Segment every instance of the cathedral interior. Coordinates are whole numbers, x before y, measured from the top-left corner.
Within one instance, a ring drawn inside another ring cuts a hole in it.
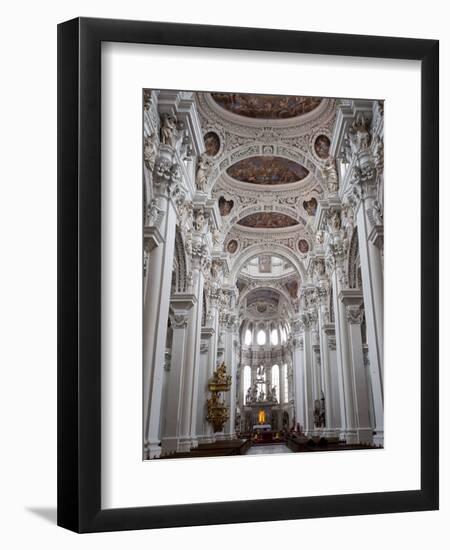
[[[153,90],[144,90],[143,99],[143,198],[143,459],[380,448],[384,445],[383,394],[383,102],[379,100]]]

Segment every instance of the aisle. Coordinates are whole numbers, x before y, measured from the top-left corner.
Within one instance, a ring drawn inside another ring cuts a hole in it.
[[[269,444],[267,445],[253,445],[246,453],[246,455],[273,454],[277,454],[290,453],[293,452],[284,444]]]

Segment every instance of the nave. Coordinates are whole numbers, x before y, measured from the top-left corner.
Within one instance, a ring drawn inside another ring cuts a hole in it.
[[[271,453],[330,451],[379,448],[384,446],[383,363],[383,222],[384,184],[383,161],[384,115],[381,101],[266,95],[144,90],[144,323],[143,342],[144,426],[143,459]]]

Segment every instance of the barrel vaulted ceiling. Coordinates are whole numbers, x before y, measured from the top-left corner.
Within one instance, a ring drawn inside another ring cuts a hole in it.
[[[205,144],[205,152],[211,163],[210,183],[213,195],[217,199],[222,223],[221,238],[237,273],[254,250],[256,256],[275,252],[289,259],[295,269],[295,274],[272,284],[285,294],[293,303],[297,302],[302,281],[300,273],[305,273],[303,262],[313,243],[312,225],[319,201],[323,196],[323,182],[322,169],[329,157],[332,130],[335,120],[335,100],[308,96],[286,96],[216,92],[195,94],[201,121]],[[244,288],[249,284],[249,277],[242,275],[243,279],[237,284]],[[257,301],[259,310],[263,308],[262,299]]]

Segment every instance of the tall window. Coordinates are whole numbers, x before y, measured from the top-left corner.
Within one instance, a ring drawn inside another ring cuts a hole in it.
[[[277,365],[273,365],[272,368],[272,379],[271,381],[272,387],[275,387],[275,392],[277,401],[280,402],[280,375],[279,366]]]
[[[244,342],[248,347],[251,343],[251,341],[252,337],[251,332],[249,328],[247,328],[245,332]]]
[[[247,393],[248,390],[251,386],[251,367],[247,365],[244,368],[244,372],[243,381],[244,381],[243,385],[244,399],[244,403]]]
[[[278,332],[276,328],[273,328],[271,332],[271,343],[273,346],[277,346],[278,344]]]
[[[265,331],[261,329],[261,330],[258,331],[257,336],[257,344],[260,345],[265,345],[266,341],[266,335]]]
[[[281,342],[282,344],[286,343],[286,332],[284,326],[281,326],[280,328],[281,338]]]
[[[287,402],[289,401],[289,394],[288,371],[287,365],[286,362],[283,366],[283,374],[284,394],[284,401]]]

